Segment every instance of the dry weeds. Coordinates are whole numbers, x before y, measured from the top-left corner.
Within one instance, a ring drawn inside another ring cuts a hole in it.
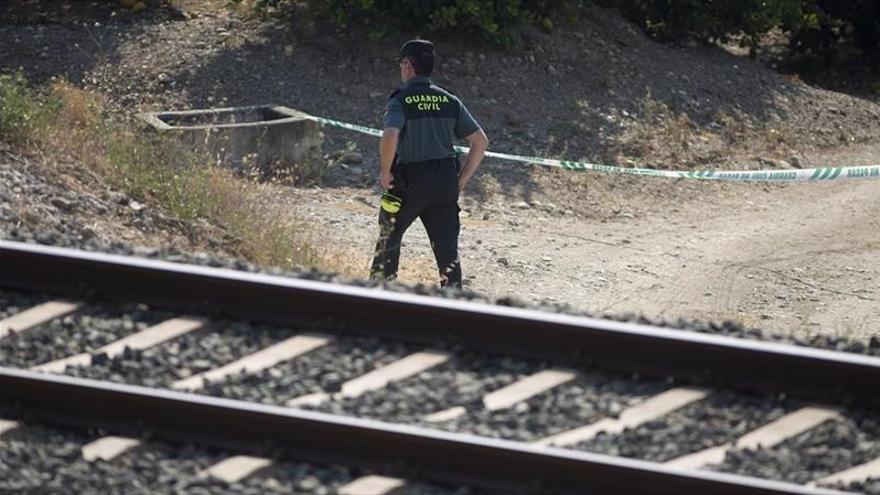
[[[4,140],[35,157],[46,171],[57,176],[81,167],[93,171],[108,185],[162,210],[180,222],[190,239],[196,238],[194,225],[207,223],[223,233],[228,242],[226,248],[256,264],[284,268],[313,267],[349,276],[362,275],[362,267],[352,265],[350,256],[321,244],[321,240],[308,225],[298,219],[296,213],[282,208],[268,200],[267,185],[237,176],[230,171],[178,146],[138,132],[125,124],[113,120],[105,110],[105,104],[99,95],[79,89],[64,81],[57,81],[43,91],[33,90],[21,77],[4,77],[0,82],[0,93],[3,97],[2,128]]]
[[[675,112],[664,103],[656,100],[649,93],[639,100],[639,112],[635,115],[630,115],[623,121],[624,130],[616,140],[616,158],[618,162],[665,169],[680,169],[683,162],[689,162],[690,169],[696,166],[717,166],[716,159],[725,158],[729,161],[750,160],[756,157],[782,157],[789,157],[797,140],[789,127],[770,123],[755,125],[742,115],[722,112],[715,113],[711,127],[699,126],[686,112]],[[748,155],[730,154],[731,147],[746,151]]]

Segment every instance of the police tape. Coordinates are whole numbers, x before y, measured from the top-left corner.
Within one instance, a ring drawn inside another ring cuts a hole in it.
[[[851,179],[880,179],[880,165],[845,167],[823,167],[807,169],[785,170],[724,170],[676,171],[606,165],[503,153],[487,151],[484,156],[508,160],[560,168],[573,171],[590,171],[613,174],[624,174],[668,178],[727,181],[786,182],[829,181]],[[310,115],[309,118],[320,124],[351,130],[381,138],[382,130]],[[467,154],[468,148],[456,146],[456,151]]]

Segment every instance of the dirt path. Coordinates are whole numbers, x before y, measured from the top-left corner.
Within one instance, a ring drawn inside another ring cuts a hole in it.
[[[522,228],[505,232],[510,244],[506,255],[493,263],[476,261],[478,275],[473,288],[495,295],[514,294],[530,300],[548,299],[591,311],[606,312],[633,311],[666,318],[733,319],[751,325],[797,333],[819,332],[864,337],[872,333],[880,312],[880,238],[880,183],[869,182],[831,185],[805,185],[763,192],[752,185],[739,186],[742,200],[727,198],[714,204],[603,224],[576,222],[555,225],[526,219]]]
[[[495,297],[512,296],[530,302],[564,303],[594,313],[636,312],[651,317],[715,320],[733,319],[748,325],[795,335],[822,333],[864,339],[877,334],[880,306],[880,181],[779,185],[751,184],[690,184],[691,199],[658,200],[657,195],[624,190],[616,194],[632,196],[617,203],[621,210],[609,219],[592,215],[561,214],[511,199],[482,204],[465,197],[460,250],[470,289]],[[282,190],[279,195],[297,206],[310,221],[328,226],[321,234],[334,239],[334,244],[350,250],[352,262],[366,274],[375,233],[373,197],[368,190],[344,188],[327,190]],[[433,283],[433,260],[423,228],[417,222],[404,239],[401,280]],[[868,164],[880,151],[862,148],[849,156],[836,156],[834,164]],[[689,196],[677,190],[675,197]]]

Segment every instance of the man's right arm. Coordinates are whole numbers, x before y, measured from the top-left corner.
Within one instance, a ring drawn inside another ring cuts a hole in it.
[[[459,192],[463,191],[466,185],[480,164],[488,147],[488,139],[485,133],[473,117],[465,105],[459,101],[460,108],[457,123],[456,121],[455,133],[457,137],[465,139],[471,147],[466,159],[465,164],[460,173],[458,182]]]

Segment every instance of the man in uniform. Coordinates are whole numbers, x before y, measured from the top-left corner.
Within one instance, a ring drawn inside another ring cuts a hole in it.
[[[379,217],[380,231],[371,271],[371,277],[391,280],[395,278],[398,270],[401,240],[406,230],[416,218],[420,218],[430,239],[440,275],[441,287],[462,287],[462,272],[458,254],[459,218],[458,197],[481,162],[488,145],[487,137],[463,103],[450,92],[433,84],[429,78],[434,68],[434,45],[427,40],[410,40],[401,47],[399,55],[400,74],[403,85],[391,95],[385,109],[384,128],[380,143],[380,184],[386,192],[382,196]],[[453,147],[456,138],[466,140],[471,148],[462,168]]]

